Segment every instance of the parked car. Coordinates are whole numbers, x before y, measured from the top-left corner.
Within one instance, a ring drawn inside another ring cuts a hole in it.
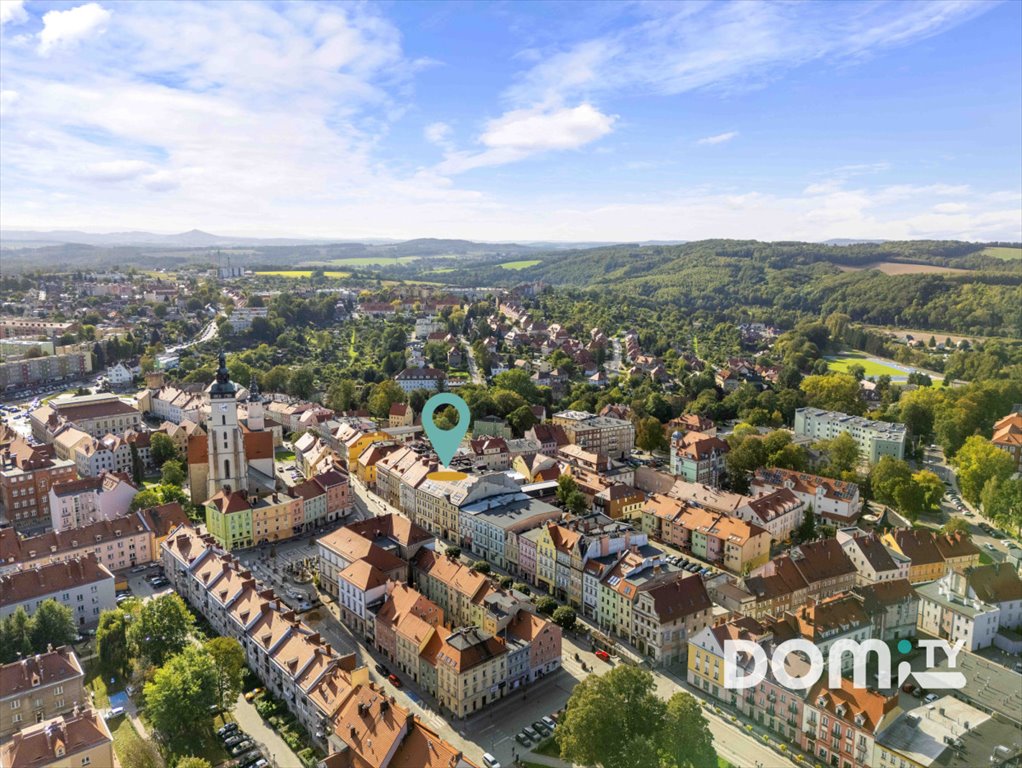
[[[902,691],[909,694],[913,693],[915,689],[915,685],[910,682],[906,682],[902,687]]]
[[[501,765],[493,755],[489,753],[484,753],[482,757],[483,764],[488,768],[501,768]]]
[[[130,568],[130,573],[140,573],[146,570],[147,566],[145,565],[138,565]]]
[[[392,673],[388,675],[388,679],[391,683],[393,685],[398,688],[402,687],[402,683],[399,677],[395,674]]]
[[[925,690],[920,687],[912,691],[912,696],[918,699],[922,699],[926,694]]]
[[[929,693],[931,694],[926,695],[924,699],[924,703],[931,704],[935,702],[939,699],[938,695],[934,693]]]
[[[381,663],[377,663],[375,666],[375,670],[381,675],[387,677],[390,675],[389,669]]]
[[[523,732],[519,732],[515,737],[516,741],[521,745],[527,747],[532,746],[532,740]]]
[[[532,723],[532,728],[545,737],[549,736],[552,731],[548,726],[540,720]]]
[[[541,739],[539,733],[534,730],[531,726],[524,727],[522,732],[533,742],[537,742]]]
[[[230,737],[228,736],[239,729],[237,723],[231,722],[225,724],[218,729],[217,734],[219,738],[224,739]]]
[[[235,731],[224,739],[224,744],[225,748],[230,749],[248,740],[248,736],[244,733],[240,731]]]
[[[240,768],[253,768],[260,763],[266,766],[266,761],[260,752],[256,751],[252,757],[248,758],[242,763]]]
[[[232,757],[236,757],[250,750],[255,746],[254,742],[248,739],[246,739],[230,749],[230,753]]]
[[[548,716],[544,716],[541,720],[551,731],[555,729],[556,725],[555,721],[552,717]]]
[[[990,542],[987,542],[984,546],[987,550],[992,551],[996,551],[996,547]]]
[[[258,696],[263,690],[260,686],[244,694],[245,700],[250,702]]]
[[[598,658],[605,662],[610,663],[610,657],[609,653],[604,650],[600,649],[595,651],[594,655]]]

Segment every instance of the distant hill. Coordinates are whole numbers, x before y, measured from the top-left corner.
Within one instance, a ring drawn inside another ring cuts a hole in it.
[[[0,241],[7,249],[21,243],[64,243],[105,246],[156,245],[172,247],[204,247],[250,245],[273,245],[304,244],[327,241],[323,240],[276,238],[268,239],[219,236],[196,229],[181,233],[165,235],[141,231],[132,231],[108,233],[89,233],[72,230],[35,231],[31,230],[5,230],[0,231]]]

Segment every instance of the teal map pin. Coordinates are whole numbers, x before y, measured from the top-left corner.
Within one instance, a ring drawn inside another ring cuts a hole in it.
[[[421,416],[422,425],[439,459],[444,466],[448,467],[462,439],[466,434],[470,420],[470,409],[462,398],[454,394],[445,392],[434,395],[425,403]],[[456,426],[448,430],[441,429],[434,424],[433,415],[436,409],[445,405],[454,406],[458,413],[459,420]]]

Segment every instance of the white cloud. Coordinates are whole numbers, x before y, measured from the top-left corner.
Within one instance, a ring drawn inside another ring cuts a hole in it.
[[[697,144],[704,145],[714,145],[728,142],[735,138],[740,134],[736,131],[731,131],[702,138],[697,141]]]
[[[16,24],[27,20],[28,15],[24,8],[24,0],[0,0],[0,26],[12,22]]]
[[[478,152],[467,151],[450,153],[438,169],[443,173],[456,173],[480,167],[504,164],[524,159],[535,154],[553,150],[568,150],[580,148],[608,134],[612,129],[617,116],[604,114],[590,104],[585,103],[573,108],[547,109],[539,108],[514,110],[488,122],[478,141],[488,149]]]
[[[450,139],[452,129],[447,123],[441,122],[435,122],[426,126],[424,130],[424,136],[429,143],[449,150],[452,146]]]
[[[115,160],[103,162],[92,163],[79,170],[76,174],[79,178],[91,181],[102,182],[121,182],[137,178],[144,175],[153,173],[153,167],[148,163],[135,160]]]
[[[742,89],[768,82],[782,72],[814,61],[831,65],[863,57],[880,50],[906,44],[937,34],[988,10],[990,3],[945,0],[929,3],[822,3],[812,4],[724,2],[648,4],[635,11],[644,15],[637,21],[616,24],[614,32],[543,51],[530,51],[538,63],[526,70],[506,94],[516,104],[567,100],[602,93],[642,92],[672,94],[701,89]]]
[[[20,96],[18,92],[13,90],[2,90],[0,93],[0,114],[7,114],[13,106],[18,100]]]
[[[39,35],[39,53],[47,56],[54,48],[70,45],[104,29],[110,19],[111,13],[97,3],[89,3],[64,11],[48,11],[43,17],[44,26]]]

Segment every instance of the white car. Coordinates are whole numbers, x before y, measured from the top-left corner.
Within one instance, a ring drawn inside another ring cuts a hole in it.
[[[501,765],[494,756],[489,753],[484,753],[482,759],[483,763],[486,768],[501,768]]]
[[[984,545],[987,550],[992,551],[997,551],[995,546],[991,543],[989,542]]]

